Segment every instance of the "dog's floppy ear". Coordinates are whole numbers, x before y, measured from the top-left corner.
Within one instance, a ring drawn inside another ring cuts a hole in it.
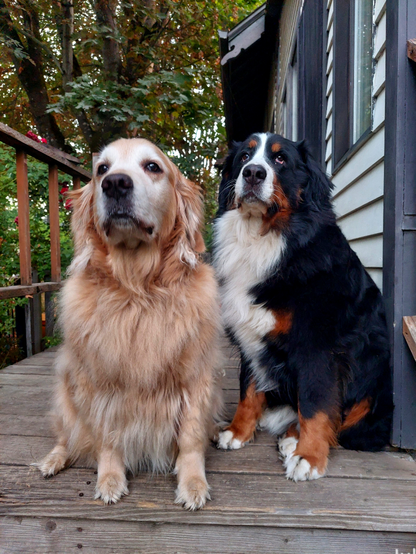
[[[196,266],[198,259],[197,254],[205,251],[205,244],[201,232],[202,214],[203,208],[201,191],[200,187],[187,179],[177,169],[176,176],[175,190],[177,210],[176,214],[175,231],[175,249],[180,260],[192,268]]]
[[[231,184],[232,168],[236,154],[242,143],[240,142],[233,142],[233,144],[224,163],[222,171],[222,180],[219,188],[218,201],[219,207],[216,216],[218,217],[231,208],[234,202],[234,188]]]
[[[68,197],[72,199],[73,212],[71,220],[71,228],[74,241],[74,257],[70,267],[67,273],[72,273],[78,270],[85,269],[89,261],[93,251],[92,240],[94,232],[93,209],[93,183],[91,180],[87,185],[80,189],[71,191],[67,193]]]
[[[304,140],[296,143],[296,146],[303,162],[306,166],[306,170],[309,176],[309,180],[304,189],[304,194],[309,196],[310,200],[319,203],[329,201],[331,193],[334,187],[333,183],[328,178],[322,170],[320,166],[311,155],[307,142]]]

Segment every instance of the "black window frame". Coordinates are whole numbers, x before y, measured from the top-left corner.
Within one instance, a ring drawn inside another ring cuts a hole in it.
[[[325,73],[326,65],[324,61],[326,50],[326,43],[323,30],[326,26],[326,12],[323,1],[305,0],[298,25],[297,42],[298,105],[297,134],[298,140],[306,139],[312,154],[318,163],[324,166],[325,142],[325,118],[324,114],[325,84]]]
[[[334,60],[333,69],[334,73],[333,102],[333,174],[345,164],[351,157],[372,135],[372,114],[369,126],[354,143],[353,140],[353,119],[354,115],[353,96],[353,76],[354,20],[354,0],[334,0]],[[372,55],[372,63],[374,69],[374,60]],[[371,110],[373,108],[371,99]]]

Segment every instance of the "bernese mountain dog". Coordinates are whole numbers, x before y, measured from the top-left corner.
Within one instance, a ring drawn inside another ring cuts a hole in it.
[[[325,474],[330,446],[340,445],[349,449],[374,451],[382,449],[389,441],[393,409],[389,343],[381,293],[349,245],[337,224],[331,201],[332,184],[312,158],[304,142],[293,142],[275,134],[252,134],[245,142],[235,144],[225,162],[219,193],[219,207],[215,223],[214,264],[220,285],[223,320],[227,333],[241,355],[240,400],[233,421],[219,436],[218,447],[236,450],[252,439],[257,425],[279,435],[286,432],[279,440],[279,448],[287,476],[295,481],[317,479]]]

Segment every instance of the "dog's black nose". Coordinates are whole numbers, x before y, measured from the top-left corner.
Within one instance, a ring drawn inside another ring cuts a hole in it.
[[[244,168],[242,175],[245,181],[249,184],[253,186],[259,184],[265,180],[267,174],[265,168],[260,165],[250,164]]]
[[[114,174],[106,176],[104,179],[101,186],[103,191],[105,195],[111,198],[115,198],[117,200],[122,197],[124,197],[132,190],[133,186],[133,181],[128,175],[119,173],[118,174]]]

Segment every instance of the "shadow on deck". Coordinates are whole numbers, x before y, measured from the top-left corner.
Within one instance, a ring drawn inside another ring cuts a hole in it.
[[[96,477],[94,470],[78,464],[47,481],[29,464],[42,458],[54,445],[47,414],[50,404],[55,351],[47,351],[0,371],[0,510],[1,516],[0,553],[68,553],[73,552],[126,553],[251,553],[327,553],[346,554],[366,552],[380,554],[411,553],[416,546],[416,464],[410,455],[395,452],[361,453],[338,449],[331,452],[328,476],[317,481],[296,484],[285,479],[274,438],[260,432],[254,442],[239,451],[223,452],[210,445],[207,454],[207,474],[213,499],[201,512],[189,513],[174,504],[175,476],[153,476],[144,472],[130,481],[130,494],[115,505],[107,506],[93,499]],[[226,353],[225,398],[231,415],[238,399],[238,363],[224,339],[223,347]]]

